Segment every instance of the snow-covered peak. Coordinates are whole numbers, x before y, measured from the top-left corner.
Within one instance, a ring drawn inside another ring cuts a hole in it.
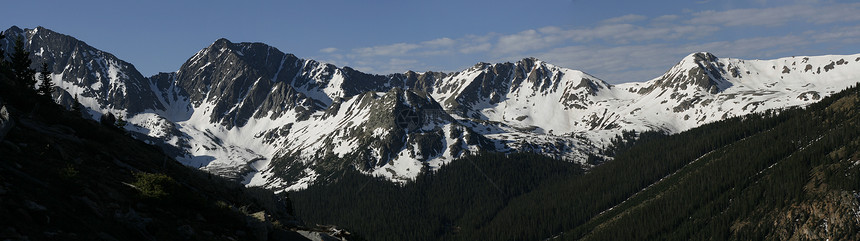
[[[722,91],[731,86],[731,83],[727,81],[723,75],[727,73],[725,63],[712,54],[707,52],[697,52],[687,56],[661,76],[647,82],[647,87],[641,89],[637,92],[644,95],[656,90],[660,92],[668,90],[675,92],[681,91],[690,92],[700,91],[710,93],[716,93]]]

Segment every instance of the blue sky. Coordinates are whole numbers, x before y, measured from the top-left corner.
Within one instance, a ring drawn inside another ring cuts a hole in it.
[[[771,0],[736,1],[732,0],[670,1],[561,0],[512,1],[506,0],[482,1],[306,1],[51,1],[29,0],[4,3],[0,13],[3,29],[16,25],[23,28],[42,26],[77,38],[133,64],[146,76],[161,72],[175,71],[192,55],[221,37],[237,42],[263,42],[303,58],[309,58],[379,74],[413,71],[459,71],[480,62],[512,62],[527,57],[536,57],[559,66],[585,71],[611,83],[649,80],[660,75],[689,53],[707,50],[722,58],[765,59],[792,56],[860,53],[860,4],[853,1]]]

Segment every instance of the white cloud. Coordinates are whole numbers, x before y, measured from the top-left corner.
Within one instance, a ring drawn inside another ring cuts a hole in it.
[[[320,52],[325,53],[332,53],[337,51],[339,49],[332,47],[327,47],[329,48],[324,48],[320,50]]]
[[[450,54],[457,43],[456,40],[449,38],[440,38],[418,43],[400,43],[353,49],[355,55],[364,57],[381,56],[395,56],[416,55],[427,56],[431,55]]]
[[[785,7],[762,9],[735,9],[724,11],[715,11],[711,10],[702,12],[694,13],[694,17],[689,22],[696,25],[713,25],[736,26],[777,26],[786,24],[791,20],[795,19],[803,11],[809,11],[805,8],[800,6],[787,6]]]
[[[389,59],[389,64],[395,66],[404,66],[419,63],[419,61],[415,60],[406,59],[392,58],[393,59]]]
[[[818,24],[823,24],[839,22],[845,22],[860,21],[860,3],[855,3],[853,4],[848,4],[837,6],[829,6],[818,11],[815,11],[815,13],[808,16],[811,22]]]
[[[856,14],[860,11],[860,4],[841,4],[821,6],[803,4],[766,8],[735,9],[723,11],[707,11],[695,13],[693,18],[688,21],[692,24],[701,25],[747,26],[780,26],[795,22],[799,23],[806,22],[817,24],[821,24],[837,22],[850,22],[860,20],[860,15]]]
[[[418,44],[402,43],[397,43],[395,44],[385,45],[369,47],[355,49],[354,52],[361,56],[392,56],[403,55],[412,50],[422,47]]]
[[[555,34],[564,32],[564,30],[558,27],[554,26],[548,26],[537,29],[539,32],[545,34]]]
[[[456,41],[452,39],[445,37],[447,38],[441,38],[422,42],[421,44],[428,47],[442,47],[455,45]]]
[[[466,45],[462,47],[459,51],[464,54],[469,54],[479,52],[485,52],[490,50],[492,46],[492,44],[488,43],[479,43],[481,44],[470,45]]]
[[[530,29],[516,34],[508,35],[499,37],[498,42],[496,45],[495,51],[499,53],[515,53],[546,48],[551,44],[552,39],[546,37],[554,35],[544,35],[534,30]]]
[[[697,12],[681,11],[676,14],[661,15],[653,18],[640,15],[626,15],[605,20],[592,27],[568,28],[556,26],[546,26],[508,34],[490,33],[457,37],[443,37],[424,41],[406,42],[352,49],[351,52],[328,48],[319,51],[328,54],[325,59],[333,59],[341,63],[353,64],[356,69],[381,74],[400,72],[408,70],[442,70],[431,66],[444,66],[445,70],[458,70],[468,65],[467,61],[514,61],[523,57],[534,56],[560,66],[586,71],[611,83],[646,80],[657,77],[689,53],[703,51],[712,52],[719,57],[756,58],[774,58],[794,55],[813,46],[835,45],[839,48],[848,49],[853,45],[860,44],[860,13],[860,4],[802,4],[764,8],[755,8]],[[785,29],[791,32],[779,33]]]
[[[674,21],[680,18],[680,16],[678,15],[663,15],[652,19],[652,22],[657,23],[661,23]]]
[[[624,44],[657,40],[669,40],[683,38],[691,39],[706,36],[720,29],[715,26],[684,26],[674,25],[652,26],[640,26],[625,23],[621,24],[607,24],[592,28],[575,29],[565,30],[555,27],[545,27],[538,30],[527,30],[515,34],[500,36],[493,52],[501,54],[520,53],[536,50],[541,50],[565,43],[588,43],[597,41],[604,42],[608,41],[619,44]]]
[[[813,38],[817,42],[840,42],[846,44],[860,44],[860,26],[857,25],[853,26],[838,28],[834,31],[816,34],[816,32],[809,33]]]
[[[602,21],[602,23],[608,24],[627,23],[632,23],[641,21],[647,19],[647,17],[642,15],[632,14],[622,16],[608,19]]]

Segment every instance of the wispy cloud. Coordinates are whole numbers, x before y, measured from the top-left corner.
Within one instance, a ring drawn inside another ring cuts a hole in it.
[[[445,47],[452,46],[457,43],[456,42],[456,41],[446,37],[445,38],[441,38],[422,42],[421,44],[427,47]]]
[[[610,24],[625,23],[632,23],[641,21],[647,19],[647,17],[643,15],[631,14],[630,14],[622,16],[608,19],[602,21],[602,23]]]
[[[468,44],[459,49],[460,52],[464,54],[469,54],[479,52],[485,52],[490,50],[492,46],[492,44],[485,42],[483,43],[479,43],[468,45]]]
[[[595,26],[568,28],[556,26],[546,26],[507,34],[495,33],[476,34],[457,37],[444,37],[413,43],[405,42],[351,49],[347,51],[330,48],[319,50],[336,61],[356,67],[361,70],[379,73],[400,72],[428,68],[439,66],[455,70],[474,63],[465,61],[512,61],[523,57],[534,56],[558,65],[585,71],[611,82],[643,81],[660,75],[684,56],[692,52],[708,51],[723,57],[767,58],[794,55],[800,50],[829,45],[850,46],[860,43],[860,3],[837,4],[811,3],[802,2],[791,5],[762,8],[747,8],[716,11],[681,11],[677,13],[650,17],[643,15],[629,14],[599,21]]]
[[[682,38],[694,39],[710,35],[715,31],[719,30],[719,27],[713,26],[676,25],[644,26],[623,23],[603,25],[597,27],[565,30],[555,27],[546,27],[539,30],[528,30],[515,34],[499,37],[495,50],[498,53],[520,53],[535,50],[540,50],[563,43],[570,44],[585,44],[597,42],[602,43],[610,42],[616,44],[626,44],[659,40],[672,40]]]
[[[855,44],[860,42],[860,25],[853,25],[855,26],[842,27],[836,28],[835,31],[825,32],[811,31],[806,34],[811,36],[814,41],[818,43],[837,42],[847,44]]]
[[[652,23],[668,23],[672,21],[674,21],[680,18],[680,16],[678,15],[663,15],[652,19]]]
[[[337,51],[339,49],[332,47],[327,47],[329,48],[324,48],[320,50],[320,52],[325,53],[333,53]]]
[[[856,21],[860,20],[860,4],[856,3],[854,4],[847,4],[820,6],[808,5],[794,5],[769,8],[758,8],[736,9],[724,11],[706,11],[695,13],[688,23],[706,25],[741,26],[782,26],[790,23],[803,22],[808,22],[816,24],[823,24],[837,22],[843,22]]]
[[[496,45],[495,51],[499,53],[512,53],[529,51],[542,49],[553,45],[562,40],[562,32],[554,28],[543,28],[543,31],[539,32],[535,30],[528,30],[515,34],[503,36],[500,37]],[[549,33],[544,31],[550,31]]]
[[[395,43],[397,44],[384,45],[369,47],[355,49],[354,52],[360,56],[366,57],[379,56],[396,56],[403,55],[410,51],[422,47],[418,44],[402,43]]]
[[[387,45],[383,45],[353,49],[352,56],[362,57],[385,56],[395,56],[418,55],[424,56],[428,55],[451,54],[459,41],[449,38],[439,38],[418,43],[399,43]]]

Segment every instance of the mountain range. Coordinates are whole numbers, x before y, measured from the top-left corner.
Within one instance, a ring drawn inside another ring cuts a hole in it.
[[[226,39],[219,39],[189,58],[177,71],[145,77],[131,64],[72,37],[41,27],[26,29],[12,27],[3,32],[8,36],[1,44],[9,53],[16,37],[23,38],[35,66],[48,63],[57,86],[52,94],[56,102],[69,106],[77,98],[95,119],[109,112],[123,116],[130,124],[125,128],[136,138],[160,147],[183,163],[253,185],[259,185],[282,190],[301,189],[336,172],[348,169],[398,182],[412,180],[423,171],[436,170],[457,158],[481,152],[531,152],[592,166],[611,158],[600,152],[625,131],[658,131],[676,133],[708,123],[746,114],[807,105],[854,84],[860,74],[860,55],[795,56],[771,60],[746,60],[718,57],[706,52],[691,53],[662,75],[647,81],[613,85],[584,72],[561,67],[533,58],[527,58],[511,63],[480,63],[458,72],[412,72],[378,75],[298,57],[261,43],[233,43]]]

